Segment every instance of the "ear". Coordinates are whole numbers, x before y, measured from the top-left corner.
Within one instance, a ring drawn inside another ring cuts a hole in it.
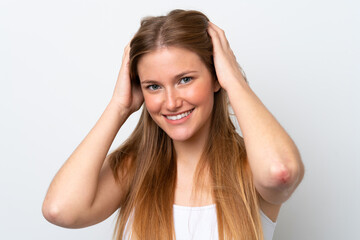
[[[218,81],[216,77],[214,77],[214,92],[218,92],[221,88],[221,86]]]

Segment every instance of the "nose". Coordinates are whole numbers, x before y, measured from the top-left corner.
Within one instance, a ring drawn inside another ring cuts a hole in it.
[[[178,92],[176,89],[168,89],[166,92],[166,107],[168,111],[175,111],[181,107],[182,103],[182,101]]]

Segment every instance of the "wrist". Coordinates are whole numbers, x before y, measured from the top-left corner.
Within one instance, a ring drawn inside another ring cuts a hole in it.
[[[125,117],[126,118],[128,118],[134,111],[131,110],[131,109],[124,106],[123,106],[112,99],[109,103],[106,108],[112,111],[114,111],[118,114]]]
[[[243,77],[245,76],[240,75],[240,76],[235,77],[231,80],[228,82],[231,83],[221,87],[224,88],[224,89],[228,94],[229,95],[233,93],[235,94],[239,94],[239,91],[242,91],[250,89],[249,84],[248,86],[247,80]]]

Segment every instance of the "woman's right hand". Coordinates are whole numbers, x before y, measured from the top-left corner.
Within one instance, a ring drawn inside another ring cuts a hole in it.
[[[143,102],[143,95],[140,86],[137,86],[131,82],[130,75],[129,63],[130,47],[130,43],[125,47],[122,62],[122,63],[111,101],[111,103],[124,110],[128,111],[130,114],[138,110],[141,106]]]

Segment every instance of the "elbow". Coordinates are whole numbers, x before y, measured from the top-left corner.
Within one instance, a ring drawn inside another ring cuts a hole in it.
[[[263,184],[258,185],[261,192],[260,192],[264,199],[274,204],[281,204],[290,198],[292,194],[300,183],[304,175],[304,167],[300,159],[299,161],[292,161],[287,164],[283,162],[276,162],[270,165],[266,178],[263,178]]]
[[[49,222],[56,225],[66,228],[73,228],[75,222],[73,217],[69,214],[68,214],[60,208],[57,204],[51,203],[49,203],[46,199],[43,203],[42,208],[42,213],[45,219]]]
[[[289,161],[276,162],[270,166],[270,177],[271,181],[268,182],[272,183],[270,188],[275,189],[279,194],[280,202],[284,202],[290,197],[302,180],[304,176],[304,166],[300,158],[296,159],[288,160]]]
[[[292,188],[297,186],[301,181],[304,175],[304,168],[303,164],[300,159],[300,161],[293,161],[288,164],[277,162],[270,166],[270,176],[272,180],[271,182],[275,184],[276,185],[272,187],[283,188]]]
[[[42,213],[44,217],[47,221],[56,225],[60,225],[58,224],[59,220],[59,209],[54,206],[49,206],[45,201],[42,206]]]

